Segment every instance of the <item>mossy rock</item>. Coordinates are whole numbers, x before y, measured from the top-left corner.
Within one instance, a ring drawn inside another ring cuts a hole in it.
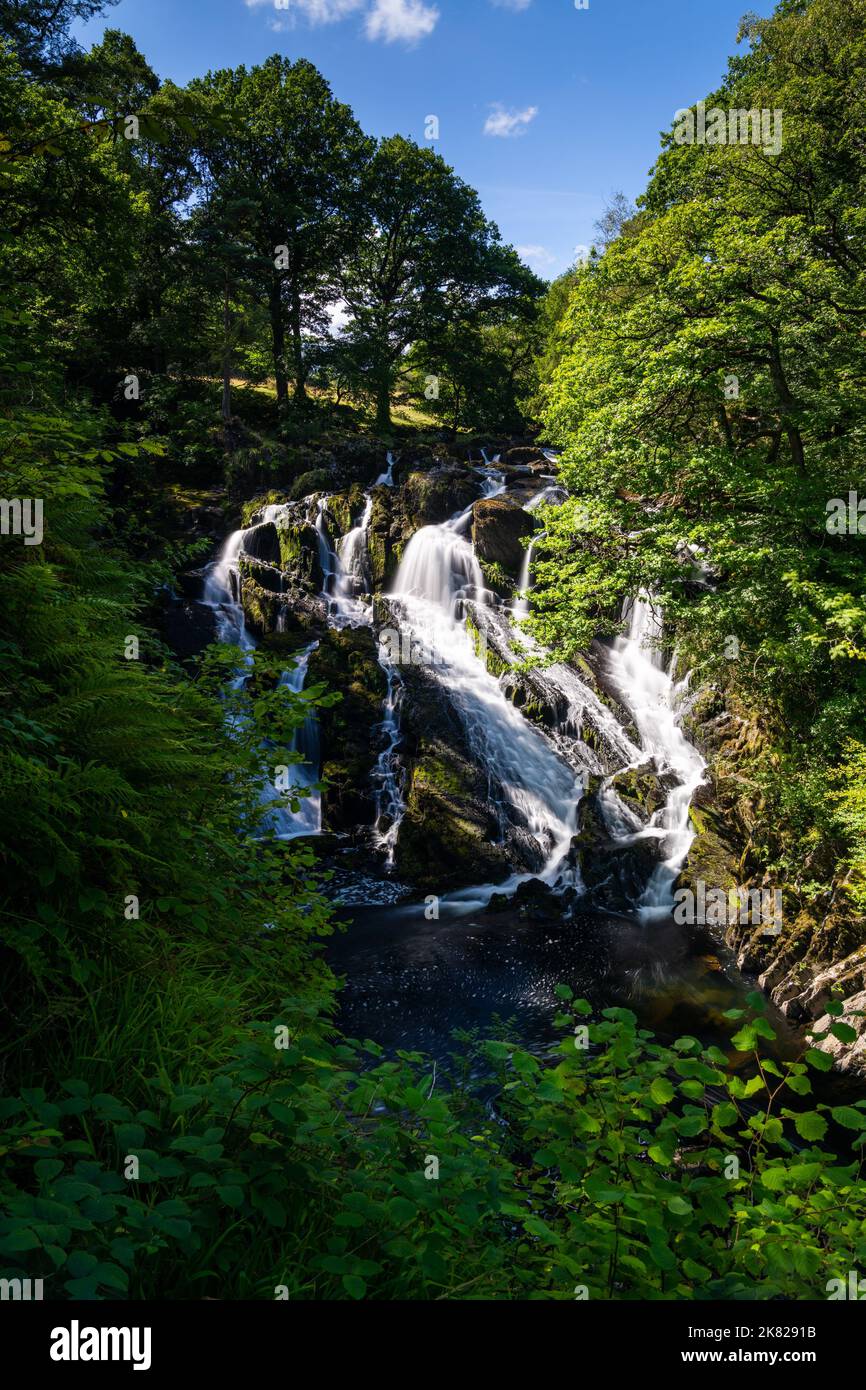
[[[450,467],[439,467],[428,473],[411,472],[401,490],[400,503],[410,535],[425,526],[440,524],[471,503],[477,492],[477,482],[467,470]]]
[[[374,805],[370,777],[379,752],[372,746],[371,731],[382,719],[383,703],[387,690],[386,680],[377,660],[375,640],[370,629],[325,629],[316,652],[312,652],[308,670],[308,685],[324,683],[330,691],[340,693],[341,699],[331,707],[320,710],[319,719],[324,779],[329,782],[322,799],[323,823],[327,829],[341,831],[372,823]]]
[[[486,780],[480,772],[445,743],[432,738],[424,742],[414,763],[407,791],[407,806],[397,845],[397,871],[402,880],[438,893],[460,886],[505,878],[509,873],[509,864],[504,851],[494,843],[498,828],[486,802]]]
[[[335,487],[335,475],[333,469],[323,468],[318,468],[303,474],[294,481],[289,490],[289,499],[293,501],[300,501],[314,494],[328,493]]]
[[[242,562],[240,569],[241,602],[247,624],[253,633],[260,638],[276,629],[278,616],[282,608],[279,594],[262,587]]]
[[[531,515],[510,499],[498,497],[477,500],[473,509],[472,536],[476,554],[483,565],[495,566],[497,570],[515,579],[519,577],[525,558],[525,540],[535,534],[536,524]]]

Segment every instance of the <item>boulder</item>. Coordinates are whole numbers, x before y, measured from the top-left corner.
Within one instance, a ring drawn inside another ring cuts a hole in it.
[[[400,492],[400,506],[404,517],[406,539],[424,526],[440,524],[471,503],[478,490],[477,480],[468,470],[453,466],[439,466],[428,472],[411,472]]]
[[[396,861],[399,878],[439,894],[460,886],[507,878],[510,866],[502,848],[494,842],[499,828],[487,800],[487,780],[483,772],[449,744],[435,738],[423,739],[413,762],[406,797],[406,811],[399,834]]]
[[[327,784],[322,799],[323,826],[330,831],[345,831],[373,823],[374,804],[370,778],[377,756],[371,740],[371,731],[381,720],[387,682],[377,660],[375,639],[370,629],[324,629],[317,650],[312,653],[308,667],[307,688],[322,683],[342,697],[335,703],[319,710],[320,741],[323,779]]]
[[[497,566],[515,579],[519,577],[525,556],[524,540],[534,534],[535,524],[531,516],[511,500],[504,498],[489,498],[476,501],[473,510],[472,536],[476,554],[483,565]]]

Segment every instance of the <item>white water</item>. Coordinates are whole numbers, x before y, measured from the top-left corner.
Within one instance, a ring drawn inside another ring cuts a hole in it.
[[[544,678],[565,693],[569,701],[569,732],[579,733],[585,711],[590,707],[595,725],[603,731],[610,746],[624,756],[623,770],[655,759],[657,766],[677,779],[663,810],[656,813],[645,827],[612,790],[610,777],[599,793],[605,821],[613,842],[623,847],[649,838],[663,841],[663,855],[635,908],[645,922],[667,917],[673,907],[673,888],[694,839],[689,813],[693,794],[704,779],[705,761],[683,733],[681,721],[688,679],[678,683],[664,666],[660,646],[662,634],[661,619],[649,596],[642,594],[624,604],[623,617],[629,624],[628,636],[616,638],[610,657],[610,675],[640,735],[640,748],[636,748],[616,719],[570,668],[557,664],[544,669]],[[528,548],[518,586],[523,595],[511,610],[518,620],[528,615],[532,552],[537,536]],[[534,498],[525,509],[533,510],[557,490],[552,488]],[[521,643],[532,652],[538,650],[533,641],[522,634]]]
[[[373,620],[372,604],[361,601],[371,597],[372,582],[369,558],[368,536],[373,506],[372,493],[366,493],[363,513],[358,523],[336,547],[332,544],[327,527],[327,497],[319,500],[315,525],[319,557],[324,577],[322,596],[328,606],[328,620],[332,627],[371,627]],[[404,685],[399,672],[382,644],[378,644],[377,660],[386,677],[387,689],[382,722],[372,732],[384,741],[372,774],[375,807],[373,838],[375,846],[385,853],[387,867],[393,867],[398,836],[405,810],[401,776],[397,755],[402,739],[399,716]],[[387,456],[388,468],[373,485],[393,486],[394,457],[389,451]]]
[[[373,503],[371,494],[366,494],[364,512],[358,522],[335,546],[328,531],[327,496],[319,499],[315,526],[319,559],[324,577],[322,596],[328,606],[328,622],[334,627],[361,627],[370,625],[372,618],[369,606],[362,601],[362,596],[369,597],[371,588],[367,541],[367,534],[372,514]]]
[[[255,641],[247,628],[240,598],[239,561],[247,531],[241,529],[230,535],[219,558],[208,569],[205,575],[203,602],[217,611],[216,633],[220,643],[240,647],[248,655],[229,683],[229,691],[241,691],[249,680]],[[292,839],[300,835],[320,833],[321,827],[321,798],[317,792],[299,799],[299,809],[296,813],[284,804],[274,807],[262,823],[279,839]],[[304,754],[304,759],[293,772],[293,785],[303,790],[309,789],[318,779],[318,725],[315,712],[311,710],[302,727],[294,735],[293,750]],[[295,670],[283,672],[279,685],[298,693],[303,689],[311,653],[319,644],[314,642],[298,656]],[[261,790],[262,804],[275,802],[283,797],[271,783],[266,783]],[[283,508],[278,505],[264,508],[261,521],[274,521]],[[232,715],[228,725],[234,728],[243,716]]]
[[[531,565],[534,548],[537,542],[534,538],[528,545],[525,552],[518,584],[518,592],[520,596],[515,603],[512,611],[515,618],[521,620],[529,616],[530,609],[529,596],[531,584]]]
[[[380,650],[379,661],[386,675],[387,687],[383,721],[376,731],[385,742],[372,775],[375,801],[374,842],[379,850],[385,852],[387,868],[393,867],[400,828],[405,811],[405,803],[401,784],[397,772],[396,754],[402,741],[400,722],[400,708],[404,691],[404,684],[396,668]]]
[[[219,642],[240,647],[245,650],[253,650],[255,643],[247,631],[240,599],[239,559],[245,533],[242,529],[230,534],[219,557],[208,569],[205,576],[203,602],[216,610],[216,632]]]
[[[678,778],[663,810],[655,815],[641,835],[663,839],[664,857],[655,869],[637,906],[644,921],[656,920],[669,914],[673,898],[673,885],[687,857],[694,835],[690,823],[689,810],[694,792],[704,780],[705,762],[695,747],[688,741],[681,727],[682,703],[688,680],[677,683],[665,669],[659,645],[662,634],[661,620],[650,597],[643,594],[625,603],[623,617],[629,624],[629,634],[615,640],[610,662],[611,676],[640,733],[643,756],[655,758],[660,766]]]
[[[568,765],[545,736],[524,718],[479,657],[465,625],[470,603],[485,608],[491,599],[468,535],[473,507],[469,506],[441,525],[424,527],[410,539],[389,595],[395,612],[417,649],[431,653],[436,674],[462,719],[471,754],[488,775],[491,803],[499,808],[502,827],[521,825],[537,840],[544,861],[538,877],[550,884],[575,885],[568,859],[586,776]],[[627,768],[652,760],[677,780],[664,808],[644,827],[606,782],[599,794],[611,839],[623,847],[651,837],[662,841],[662,856],[635,908],[646,922],[670,914],[673,886],[692,844],[689,810],[694,790],[702,783],[706,764],[680,728],[686,685],[664,669],[659,644],[662,625],[650,599],[643,594],[624,606],[629,635],[617,639],[610,654],[610,676],[639,733],[640,747],[635,745],[614,715],[571,667],[557,663],[544,667],[540,677],[565,698],[567,710],[558,731],[580,738],[586,716]],[[327,498],[319,499],[315,528],[332,626],[373,626],[368,540],[373,503],[368,493],[358,522],[335,548],[328,531]],[[374,731],[384,742],[372,775],[375,803],[374,842],[392,866],[405,807],[397,757],[401,740],[399,714],[404,689],[398,668],[382,643],[377,654],[388,683],[382,722]],[[234,532],[206,576],[204,600],[218,611],[217,629],[220,639],[250,652],[256,645],[247,631],[240,602],[239,563],[245,532]],[[321,831],[321,798],[313,789],[319,775],[318,728],[313,711],[294,741],[303,758],[297,769],[297,786],[313,793],[301,799],[298,812],[274,806],[272,829],[282,839]],[[528,615],[532,557],[538,536],[528,545],[519,582],[520,597],[509,612],[518,621]],[[482,496],[491,498],[505,491],[505,478],[485,456]],[[281,682],[296,692],[302,691],[314,643]],[[450,897],[471,909],[487,901],[496,888],[488,884]],[[527,504],[528,511],[562,496],[561,488],[546,488]],[[394,459],[389,453],[388,468],[373,486],[393,486]],[[593,770],[594,755],[581,743],[572,755]],[[519,632],[523,654],[545,655],[531,639]],[[533,874],[514,874],[499,890],[507,893]],[[283,509],[278,505],[265,508],[261,520],[274,522]],[[231,686],[238,690],[249,677],[241,668]],[[279,794],[267,788],[262,797],[274,802]]]
[[[465,533],[472,513],[471,506],[440,525],[423,527],[411,538],[391,589],[391,598],[402,622],[422,648],[435,653],[437,676],[462,719],[473,760],[488,773],[492,801],[500,800],[511,823],[524,826],[539,844],[544,863],[538,876],[550,884],[574,878],[566,866],[576,825],[577,808],[583,794],[584,780],[560,758],[546,738],[525,720],[480,659],[465,623],[468,601],[486,602],[482,571]],[[466,899],[473,906],[490,898],[496,887],[489,885],[452,896],[452,900]],[[493,496],[504,489],[503,475],[490,472],[485,479],[485,495]],[[532,874],[514,875],[500,890],[507,893]]]
[[[320,778],[319,728],[315,709],[311,708],[300,728],[295,731],[292,743],[292,751],[300,755],[299,763],[291,765],[292,788],[300,794],[295,798],[299,809],[295,810],[286,802],[287,793],[280,791],[270,782],[262,789],[262,803],[272,805],[264,822],[278,840],[291,840],[301,836],[321,834],[322,828],[321,795],[316,786]],[[294,669],[283,671],[279,685],[299,695],[303,691],[308,673],[310,657],[320,644],[316,640],[296,656]]]
[[[386,454],[386,459],[388,467],[375,481],[373,487],[381,486],[394,487],[393,472],[396,463],[391,451]]]

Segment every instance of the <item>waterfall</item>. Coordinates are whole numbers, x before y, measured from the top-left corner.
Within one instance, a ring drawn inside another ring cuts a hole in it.
[[[637,727],[645,756],[655,758],[663,769],[671,771],[677,780],[662,811],[655,814],[642,836],[662,839],[665,857],[657,866],[637,906],[642,919],[649,922],[667,916],[671,910],[673,885],[685,862],[694,837],[690,824],[689,812],[693,794],[704,779],[705,761],[683,733],[680,722],[687,680],[677,684],[665,668],[660,647],[662,624],[650,595],[642,594],[625,602],[623,616],[629,625],[628,636],[615,639],[610,664],[611,676]]]
[[[537,540],[533,537],[525,551],[518,584],[518,592],[520,596],[514,605],[512,611],[515,618],[520,620],[529,616],[530,609],[529,600],[529,593],[531,585],[531,565],[533,552]]]
[[[680,722],[687,681],[674,683],[672,672],[665,669],[661,650],[662,622],[650,596],[642,594],[625,602],[622,618],[629,623],[628,637],[616,638],[610,658],[610,675],[639,732],[641,747],[637,749],[615,719],[569,668],[557,663],[544,669],[544,679],[569,697],[568,721],[578,733],[588,696],[592,696],[594,721],[603,729],[611,747],[624,756],[624,770],[655,758],[659,767],[677,778],[662,811],[655,813],[646,827],[622,802],[607,780],[599,792],[601,808],[612,842],[623,847],[654,837],[662,842],[664,857],[656,867],[635,907],[644,922],[668,917],[673,905],[673,886],[685,862],[693,839],[689,813],[694,790],[704,781],[705,761],[684,735]],[[528,616],[532,550],[539,537],[534,538],[527,549],[518,586],[522,596],[511,610],[517,621]],[[532,511],[559,490],[549,487],[530,501],[525,510]],[[532,652],[541,654],[534,641],[522,634],[521,643]]]
[[[357,525],[334,547],[327,528],[327,496],[318,500],[315,526],[319,561],[324,575],[322,595],[328,606],[329,621],[333,627],[354,627],[369,626],[371,622],[370,610],[360,599],[362,595],[368,595],[371,587],[367,542],[367,534],[372,514],[372,494],[366,494],[363,514]]]
[[[378,476],[373,485],[375,487],[381,486],[394,487],[393,472],[395,465],[395,460],[391,451],[387,451],[386,458],[388,467],[383,473]]]
[[[262,789],[262,803],[272,805],[264,822],[277,839],[289,840],[303,836],[320,834],[322,829],[321,794],[315,787],[320,778],[320,749],[318,720],[314,709],[310,708],[302,725],[295,731],[292,742],[292,751],[300,755],[299,762],[291,766],[290,773],[293,787],[305,794],[298,797],[298,810],[294,811],[284,803],[284,794],[269,783]],[[310,657],[320,644],[315,640],[296,656],[294,669],[284,671],[280,679],[279,686],[298,694],[303,691],[308,672]]]
[[[342,540],[337,549],[337,564],[332,589],[332,597],[334,613],[340,624],[352,626],[367,625],[369,618],[368,610],[359,600],[362,595],[369,595],[372,585],[369,565],[367,535],[372,514],[373,502],[371,494],[367,494],[363,513],[358,523]]]
[[[384,739],[384,747],[378,758],[372,777],[375,800],[374,841],[378,849],[384,851],[388,868],[393,868],[398,836],[405,809],[405,803],[397,770],[396,754],[402,739],[399,715],[404,689],[403,682],[396,668],[380,650],[379,660],[387,678],[387,694],[384,707],[384,719],[375,732]]]
[[[250,677],[252,656],[256,643],[247,628],[240,598],[239,560],[249,528],[236,531],[230,535],[219,557],[205,572],[203,602],[217,611],[217,637],[221,643],[237,646],[250,655],[228,684],[229,691],[242,691]],[[316,791],[300,800],[300,809],[296,814],[283,805],[274,807],[263,820],[263,826],[281,840],[321,832],[321,797]],[[295,732],[292,747],[303,759],[293,772],[294,786],[308,790],[318,781],[319,753],[318,724],[315,711],[311,709],[300,729]],[[282,672],[280,686],[298,693],[303,689],[310,656],[319,644],[314,642],[299,655],[294,670]],[[281,794],[268,782],[261,790],[261,802],[267,804],[281,800]],[[265,507],[260,521],[274,521],[283,508],[279,505]],[[244,715],[233,714],[228,725],[235,728]]]
[[[390,597],[402,621],[422,650],[430,650],[435,658],[434,672],[461,717],[472,756],[488,772],[494,800],[498,793],[513,824],[525,827],[537,842],[545,859],[540,877],[552,885],[562,878],[576,826],[577,808],[583,794],[584,780],[561,759],[547,739],[520,714],[477,654],[464,620],[468,601],[486,602],[482,570],[464,533],[472,511],[471,506],[440,525],[423,527],[410,540],[392,586]],[[503,475],[490,473],[485,480],[485,495],[492,496],[504,488]],[[532,875],[515,875],[502,889],[506,891]],[[477,902],[494,889],[470,890]]]
[[[219,642],[240,647],[245,650],[251,650],[255,644],[247,630],[240,598],[239,558],[243,545],[245,530],[236,531],[229,536],[218,559],[209,566],[205,574],[203,602],[216,611],[216,633]]]
[[[372,585],[369,557],[368,536],[373,506],[372,493],[366,493],[363,513],[358,523],[336,547],[331,543],[326,520],[327,497],[319,499],[315,524],[319,557],[324,576],[322,595],[328,605],[328,621],[334,627],[373,627],[373,610],[360,599],[369,595]],[[375,809],[373,835],[375,847],[385,852],[387,867],[393,867],[398,834],[406,810],[397,755],[402,739],[399,717],[403,686],[398,670],[382,645],[378,643],[377,660],[386,677],[387,689],[382,722],[372,731],[384,742],[372,774]],[[387,456],[388,468],[373,485],[392,486],[395,461],[390,451]]]

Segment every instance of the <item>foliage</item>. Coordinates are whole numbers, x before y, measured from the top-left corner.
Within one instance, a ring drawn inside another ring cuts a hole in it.
[[[73,1078],[53,1097],[34,1087],[0,1106],[4,1158],[0,1250],[8,1277],[43,1277],[52,1297],[180,1297],[328,1299],[676,1299],[825,1297],[829,1280],[861,1266],[866,1252],[866,1209],[861,1181],[866,1105],[803,1108],[811,1068],[825,1069],[825,1053],[780,1063],[759,1052],[773,1033],[762,1016],[744,1017],[732,1045],[756,1059],[750,1078],[728,1075],[726,1054],[688,1037],[664,1048],[624,1009],[608,1009],[589,1029],[589,1048],[578,1048],[570,1031],[551,1066],[509,1042],[485,1043],[473,1063],[484,1079],[446,1090],[416,1054],[384,1062],[378,1046],[323,1038],[313,1000],[286,999],[272,1024],[251,1028],[229,1061],[201,1084],[178,1085],[156,1077],[144,1086],[138,1110]],[[853,1152],[837,1156],[822,1143],[830,1122]],[[561,1026],[585,1025],[589,1005],[577,1000]]]
[[[548,437],[565,450],[563,474],[573,500],[544,518],[548,536],[536,549],[536,630],[545,641],[574,652],[596,631],[616,632],[622,593],[653,590],[686,662],[703,684],[719,687],[768,732],[772,755],[747,773],[766,789],[756,847],[768,862],[796,859],[805,834],[816,877],[828,881],[850,848],[850,833],[828,815],[828,788],[843,774],[846,742],[862,730],[866,691],[866,617],[863,537],[856,526],[839,534],[827,525],[834,500],[866,495],[863,304],[866,299],[862,118],[866,51],[863,0],[813,0],[747,26],[751,51],[732,62],[725,84],[707,99],[707,107],[779,110],[784,118],[782,151],[776,156],[753,144],[679,145],[668,135],[638,216],[573,278],[568,307],[545,350],[550,376],[540,388]]]

